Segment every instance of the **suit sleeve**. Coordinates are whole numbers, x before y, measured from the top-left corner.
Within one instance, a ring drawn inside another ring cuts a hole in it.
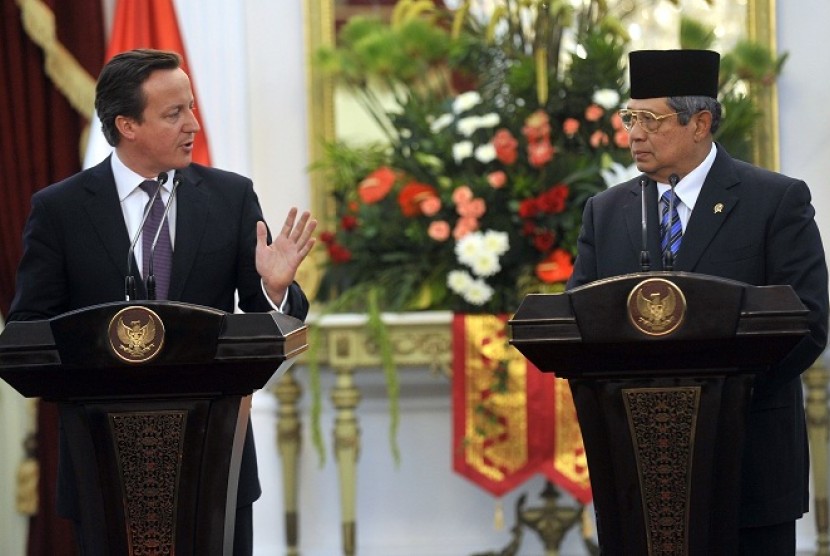
[[[583,212],[582,223],[577,243],[577,256],[574,265],[573,273],[567,283],[567,289],[569,289],[589,283],[594,281],[598,278],[595,246],[593,205],[594,197],[588,199]]]
[[[828,324],[828,274],[822,242],[814,217],[815,213],[807,186],[803,181],[793,181],[784,194],[772,220],[767,240],[768,244],[766,266],[768,284],[790,284],[809,311],[809,334],[767,375],[771,383],[784,383],[796,377],[808,368],[819,357],[826,345]]]

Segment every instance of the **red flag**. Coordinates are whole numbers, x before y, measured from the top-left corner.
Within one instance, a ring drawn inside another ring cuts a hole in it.
[[[194,77],[189,69],[183,41],[179,30],[178,21],[172,0],[118,0],[115,11],[111,39],[107,50],[106,61],[121,52],[138,48],[148,48],[178,52],[183,59],[182,68],[189,75],[195,98],[197,97]],[[196,135],[193,152],[193,161],[205,165],[210,165],[210,157],[204,123],[197,110],[196,116],[202,131]],[[94,152],[87,155],[87,166],[104,158],[95,152],[96,146],[91,145],[95,139],[91,139],[89,148]]]

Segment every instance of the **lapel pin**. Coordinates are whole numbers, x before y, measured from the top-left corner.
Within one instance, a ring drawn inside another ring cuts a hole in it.
[[[714,213],[717,214],[722,213],[724,206],[722,203],[717,203],[713,208]]]

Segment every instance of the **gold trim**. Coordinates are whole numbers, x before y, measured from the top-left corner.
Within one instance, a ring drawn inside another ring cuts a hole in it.
[[[320,48],[333,46],[335,41],[333,0],[305,0],[305,29],[307,62],[306,71],[308,88],[309,132],[309,160],[313,164],[323,158],[325,143],[335,139],[334,109],[334,88],[331,78],[326,77],[312,62],[315,54]],[[311,194],[311,205],[313,213],[325,223],[334,213],[333,200],[327,195],[323,176],[318,172],[310,172]]]
[[[754,135],[753,148],[753,160],[759,165],[772,170],[778,171],[780,167],[778,89],[775,82],[768,87],[751,91],[756,97],[760,111],[763,115]],[[769,48],[773,55],[777,55],[776,29],[776,0],[750,0],[747,7],[747,33],[750,40],[761,44]]]
[[[44,51],[44,69],[57,88],[67,99],[72,107],[83,116],[88,119],[94,111],[95,89],[95,80],[76,59],[58,40],[56,30],[54,12],[41,0],[16,0],[21,12],[21,20],[27,35]]]

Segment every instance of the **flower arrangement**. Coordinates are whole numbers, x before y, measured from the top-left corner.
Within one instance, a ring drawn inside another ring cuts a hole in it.
[[[336,142],[327,145],[325,158],[314,167],[327,173],[333,215],[320,237],[327,253],[317,297],[328,312],[355,311],[368,313],[370,330],[379,347],[390,394],[392,448],[396,456],[397,384],[395,364],[380,312],[438,309],[467,313],[511,314],[528,293],[562,291],[571,273],[584,203],[594,194],[637,173],[629,161],[628,138],[617,112],[627,97],[624,59],[630,41],[619,19],[610,14],[604,0],[499,0],[487,14],[476,10],[477,2],[462,0],[454,10],[435,0],[398,0],[390,21],[354,16],[340,30],[337,47],[318,51],[316,63],[357,98],[385,137],[383,142],[359,145]],[[752,128],[760,114],[746,91],[747,82],[764,85],[773,81],[783,63],[759,46],[744,41],[722,60],[722,102],[728,115],[716,138],[735,156],[748,156]],[[684,19],[680,31],[682,48],[709,48],[715,36],[710,28]],[[312,353],[310,365],[314,388],[315,443],[320,451],[318,369]],[[493,376],[493,392],[508,389],[502,373]]]
[[[626,43],[619,26],[603,14],[600,2],[587,2],[583,12],[556,2],[506,2],[486,19],[476,17],[468,1],[455,11],[426,2],[400,1],[390,23],[353,17],[340,32],[340,48],[322,53],[320,61],[352,89],[387,136],[388,145],[356,146],[340,144],[329,145],[328,170],[335,169],[331,192],[335,201],[336,227],[320,235],[329,255],[318,299],[329,299],[355,289],[374,288],[379,292],[381,308],[388,310],[447,309],[460,312],[501,313],[513,311],[528,292],[563,290],[571,271],[584,201],[608,185],[602,175],[629,162],[628,139],[616,112],[626,94],[623,60]],[[392,108],[384,107],[376,91],[387,90],[393,99]],[[561,47],[568,37],[578,49],[564,51]]]

